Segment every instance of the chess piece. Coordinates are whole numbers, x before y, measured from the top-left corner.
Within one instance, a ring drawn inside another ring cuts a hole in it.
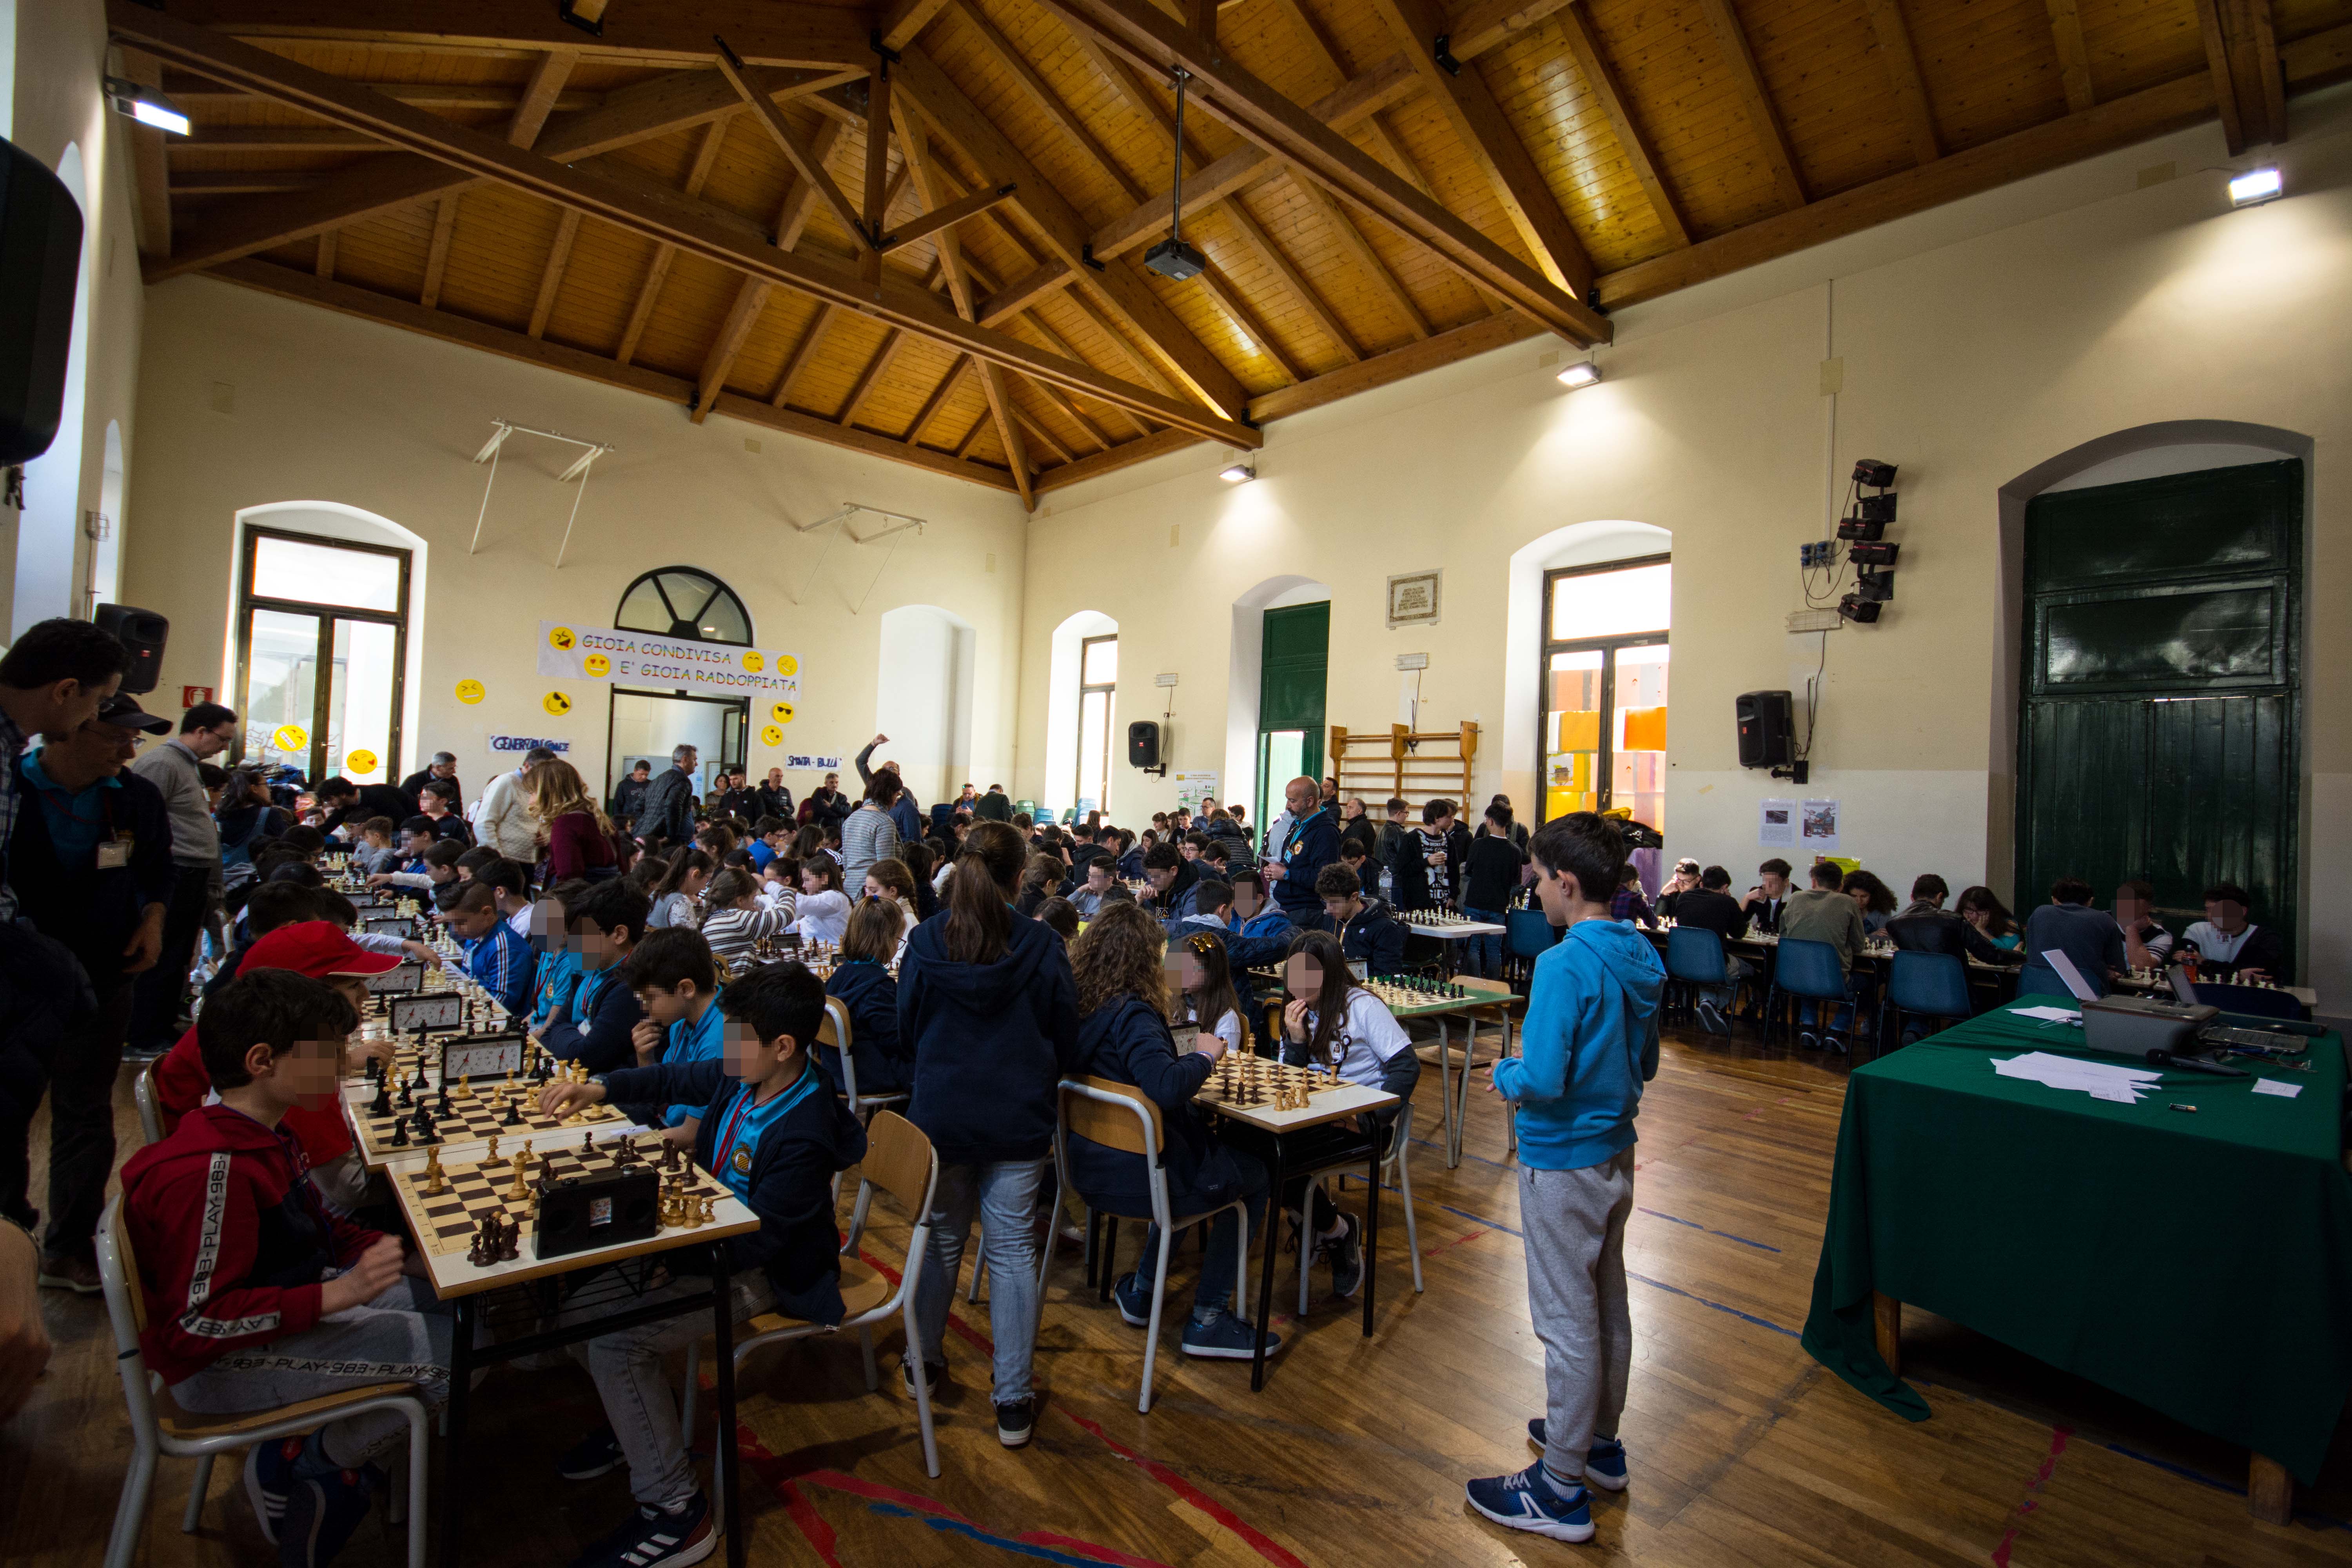
[[[499,1261],[514,1260],[518,1258],[520,1235],[520,1223],[500,1209],[493,1217],[499,1229],[499,1237],[495,1257]]]
[[[389,1142],[389,1147],[401,1148],[409,1146],[409,1120],[404,1115],[395,1120],[393,1135]]]
[[[457,1098],[464,1099],[471,1098],[473,1094],[470,1085],[470,1074],[464,1074],[460,1077],[458,1089],[457,1092]]]
[[[486,1267],[496,1261],[500,1237],[500,1230],[494,1213],[480,1216],[467,1253],[467,1261],[477,1267]]]
[[[508,1202],[520,1205],[528,1201],[527,1179],[530,1161],[527,1150],[520,1150],[510,1158],[511,1180],[507,1197]]]
[[[614,1161],[617,1165],[629,1165],[640,1163],[642,1157],[636,1148],[634,1140],[626,1137],[617,1141],[614,1149]]]
[[[404,1077],[401,1081],[399,1093],[394,1103],[399,1110],[404,1110],[415,1103],[411,1086]]]
[[[484,1164],[497,1163],[499,1160],[499,1141],[498,1134],[493,1131],[488,1137]]]
[[[593,1132],[583,1131],[580,1153],[583,1158],[592,1156],[593,1152]]]
[[[442,1081],[434,1111],[438,1117],[446,1118],[453,1114],[450,1089],[445,1075]]]
[[[375,1095],[368,1106],[366,1114],[372,1118],[384,1118],[394,1114],[394,1108],[386,1082],[380,1075],[375,1080]]]
[[[499,1125],[510,1127],[521,1125],[523,1121],[520,1102],[510,1092],[504,1097],[504,1113]]]
[[[446,1190],[445,1173],[439,1160],[438,1146],[429,1149],[427,1162],[424,1169],[425,1183],[424,1189],[426,1195],[438,1196]]]
[[[678,1150],[677,1145],[665,1140],[663,1149],[661,1163],[661,1169],[664,1174],[676,1174],[678,1170]]]
[[[702,1194],[698,1198],[695,1224],[707,1226],[714,1222],[716,1198],[709,1194]]]

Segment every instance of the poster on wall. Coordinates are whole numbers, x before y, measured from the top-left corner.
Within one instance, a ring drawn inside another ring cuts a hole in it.
[[[1840,803],[1833,799],[1810,799],[1802,802],[1800,817],[1800,843],[1806,851],[1816,856],[1835,854],[1840,847]]]
[[[713,695],[760,698],[771,703],[797,703],[801,691],[799,660],[791,653],[667,637],[646,633],[542,619],[540,625],[537,673],[558,679],[647,686]]]
[[[560,739],[493,733],[488,737],[488,746],[495,761],[511,756],[516,759],[531,749],[544,747],[553,752],[559,756],[567,756],[573,749],[573,742]]]
[[[1765,847],[1793,848],[1797,843],[1797,819],[1799,802],[1788,799],[1766,799],[1759,802],[1759,845]]]
[[[784,757],[781,765],[790,770],[806,770],[824,772],[837,772],[841,766],[840,755],[790,753]]]
[[[1203,800],[1215,797],[1219,774],[1212,771],[1178,773],[1171,775],[1176,786],[1179,805],[1191,811],[1198,811]]]

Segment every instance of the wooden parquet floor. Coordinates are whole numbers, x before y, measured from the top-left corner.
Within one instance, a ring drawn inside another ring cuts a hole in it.
[[[1164,1348],[1155,1410],[1135,1411],[1142,1339],[1083,1288],[1076,1249],[1065,1248],[1045,1309],[1037,1365],[1047,1401],[1028,1450],[1000,1447],[986,1395],[987,1305],[959,1307],[939,1431],[944,1474],[927,1479],[887,1337],[884,1393],[866,1393],[854,1343],[819,1341],[748,1364],[741,1433],[754,1564],[896,1568],[1020,1563],[1234,1567],[1625,1563],[1694,1568],[1735,1564],[2259,1565],[2352,1561],[2352,1452],[2344,1444],[2289,1527],[2255,1524],[2243,1510],[2244,1456],[1948,1323],[1910,1313],[1906,1360],[1935,1417],[1909,1426],[1864,1400],[1804,1354],[1797,1343],[1816,1262],[1844,1081],[1842,1062],[1693,1035],[1673,1039],[1646,1100],[1629,1249],[1636,1354],[1623,1432],[1633,1458],[1632,1489],[1596,1507],[1597,1542],[1575,1548],[1494,1528],[1463,1506],[1462,1481],[1528,1463],[1523,1422],[1541,1410],[1540,1353],[1527,1322],[1513,1167],[1505,1162],[1503,1112],[1480,1077],[1462,1167],[1444,1169],[1433,1071],[1422,1083],[1426,1134],[1412,1168],[1427,1293],[1412,1293],[1398,1205],[1386,1207],[1377,1335],[1360,1339],[1356,1305],[1322,1299],[1288,1337],[1262,1396],[1249,1394],[1246,1364],[1192,1362]],[[45,1292],[57,1357],[32,1405],[0,1432],[0,1561],[16,1568],[75,1568],[101,1562],[129,1443],[100,1304]],[[551,1463],[599,1415],[583,1373],[496,1370],[477,1395],[467,1560],[475,1564],[562,1563],[627,1510],[625,1474],[567,1486]],[[136,1561],[173,1568],[271,1561],[226,1461],[194,1535],[176,1528],[192,1466],[164,1461]],[[402,1563],[404,1539],[377,1515],[341,1560],[366,1568]],[[877,1226],[874,1252],[893,1261],[906,1228],[894,1215]],[[126,1078],[121,1124],[135,1142]],[[1296,1306],[1287,1266],[1276,1287]]]

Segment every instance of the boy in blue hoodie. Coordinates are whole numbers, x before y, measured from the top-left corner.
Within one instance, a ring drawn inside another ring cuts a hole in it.
[[[584,891],[564,902],[568,950],[577,958],[578,978],[572,992],[558,1005],[540,1039],[558,1059],[581,1061],[593,1073],[637,1065],[633,1036],[644,1009],[624,977],[625,965],[646,930],[651,904],[645,892],[615,878],[588,886]]]
[[[1544,1458],[1522,1473],[1472,1480],[1465,1489],[1472,1508],[1498,1523],[1565,1542],[1592,1538],[1589,1486],[1621,1491],[1627,1484],[1627,1460],[1616,1433],[1627,1394],[1632,1343],[1623,1259],[1623,1231],[1633,1205],[1634,1121],[1643,1080],[1654,1068],[1654,1026],[1664,973],[1655,950],[1629,922],[1608,918],[1626,850],[1620,830],[1593,813],[1575,813],[1546,824],[1530,841],[1538,896],[1549,918],[1567,934],[1537,961],[1519,1056],[1496,1064],[1495,1090],[1517,1105],[1520,1204],[1531,1318],[1546,1353],[1547,1413],[1528,1427]]]

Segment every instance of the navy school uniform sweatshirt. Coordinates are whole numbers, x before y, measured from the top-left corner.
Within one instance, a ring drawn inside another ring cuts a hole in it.
[[[914,1079],[908,1117],[930,1138],[943,1164],[1034,1161],[1048,1158],[1057,1117],[1057,1081],[1080,1062],[1076,989],[1061,938],[1042,923],[1012,912],[1007,952],[992,963],[962,963],[947,957],[945,913],[921,924],[909,938],[898,984],[898,1034],[914,1050]]]
[[[621,976],[620,965],[584,973],[572,996],[557,1006],[542,1037],[542,1043],[555,1058],[583,1062],[590,1072],[607,1072],[635,1065],[633,1030],[643,1015],[641,1005]]]
[[[1232,1152],[1213,1136],[1206,1118],[1192,1103],[1213,1067],[1207,1057],[1194,1050],[1179,1055],[1169,1026],[1143,1001],[1127,994],[1107,1002],[1085,1017],[1079,1026],[1080,1073],[1140,1088],[1161,1111],[1164,1165],[1172,1215],[1181,1216],[1229,1202],[1239,1191],[1240,1176]],[[1073,1183],[1090,1206],[1132,1216],[1150,1215],[1149,1179],[1143,1158],[1073,1135],[1068,1142]]]
[[[898,985],[885,965],[869,961],[845,961],[838,965],[825,982],[826,995],[841,999],[849,1012],[853,1058],[861,1096],[906,1092],[912,1086],[914,1057],[911,1047],[901,1044],[897,1008]],[[814,1051],[819,1065],[838,1092],[846,1092],[837,1050],[820,1045]]]
[[[1336,932],[1340,937],[1345,958],[1350,961],[1366,963],[1368,974],[1375,976],[1392,974],[1402,969],[1408,931],[1386,900],[1374,897],[1361,899],[1361,908],[1343,929],[1339,929],[1328,912],[1316,917],[1307,929]]]
[[[680,1064],[658,1064],[614,1071],[604,1079],[608,1100],[703,1105],[693,1152],[696,1163],[717,1173],[724,1158],[735,1175],[723,1178],[762,1222],[760,1230],[729,1240],[730,1267],[761,1268],[768,1275],[782,1313],[821,1322],[838,1322],[844,1311],[838,1289],[840,1237],[835,1219],[834,1177],[866,1156],[866,1131],[819,1079],[816,1092],[803,1094],[761,1132],[744,1169],[740,1147],[731,1159],[717,1151],[738,1099],[751,1092],[727,1074],[722,1059],[710,1058]],[[670,1268],[682,1268],[685,1254],[670,1254]],[[780,1092],[791,1096],[797,1084]]]

